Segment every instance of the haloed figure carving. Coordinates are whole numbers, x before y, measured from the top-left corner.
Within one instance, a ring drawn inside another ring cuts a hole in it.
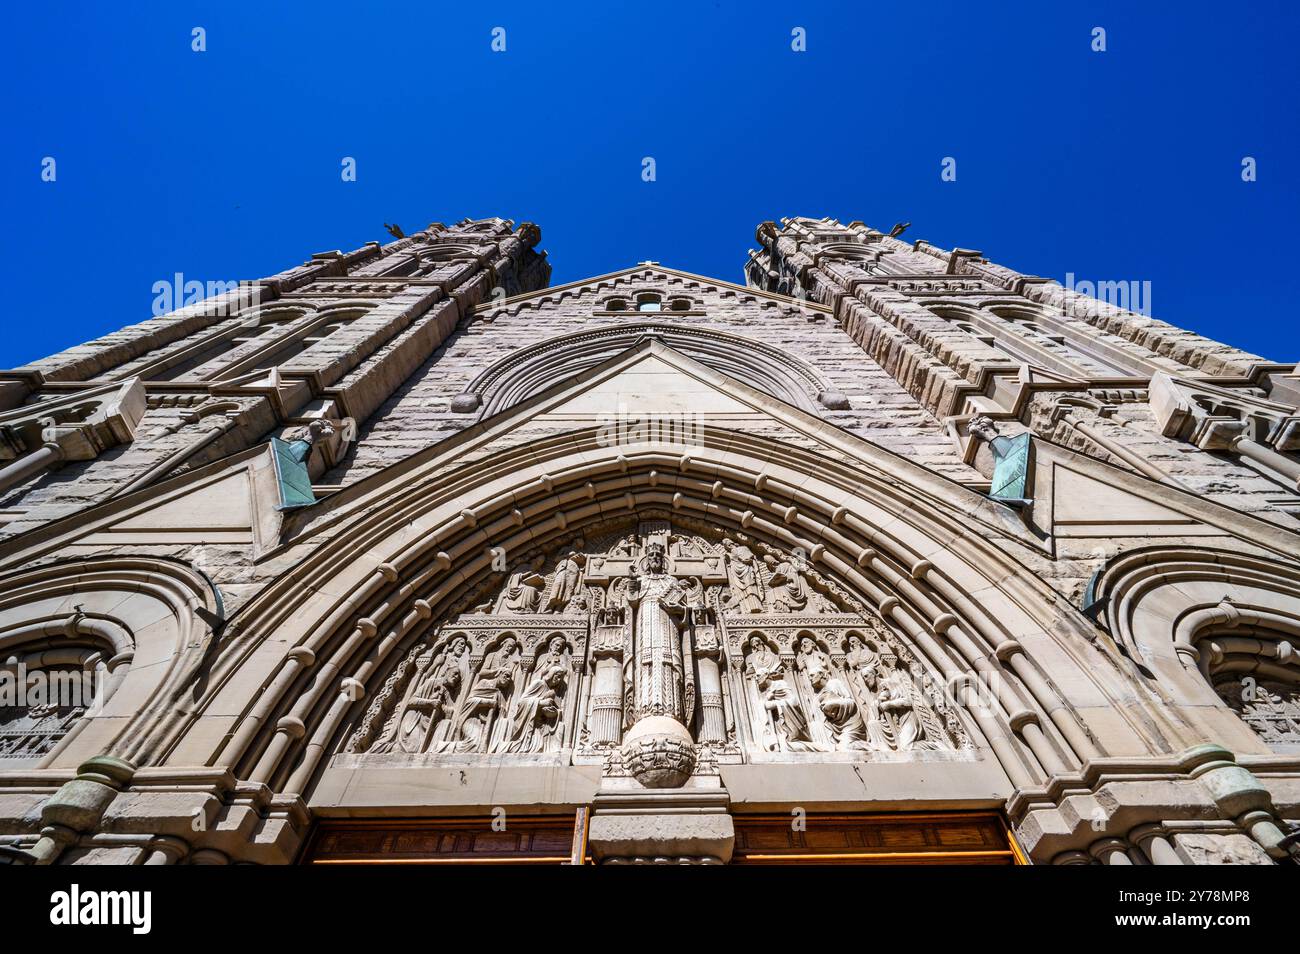
[[[680,615],[684,609],[687,593],[686,587],[668,572],[665,550],[661,544],[652,543],[647,548],[642,571],[633,577],[626,599],[635,609],[635,660],[633,721],[646,716],[667,716],[685,722],[683,665],[681,639],[673,613]]]
[[[899,751],[940,748],[939,744],[930,738],[928,729],[922,719],[922,711],[929,715],[909,672],[897,666],[897,656],[891,652],[883,652],[881,656],[879,703],[880,708],[885,715],[894,747]]]
[[[828,654],[821,650],[812,639],[804,638],[800,644],[798,667],[806,676],[817,707],[824,721],[828,746],[838,750],[868,749],[865,725],[848,686],[836,670]]]
[[[892,640],[884,625],[799,550],[784,551],[747,536],[709,538],[658,519],[639,521],[635,534],[616,525],[522,553],[505,579],[493,577],[467,599],[449,641],[419,655],[375,698],[348,751],[427,753],[465,762],[467,756],[566,754],[586,765],[602,759],[652,788],[679,785],[697,768],[700,744],[723,762],[783,752],[800,761],[806,753],[902,753],[962,747],[961,730],[942,696],[928,699],[931,683],[918,659]]]
[[[867,733],[867,739],[872,749],[882,751],[890,749],[892,734],[882,715],[877,699],[878,677],[880,666],[880,654],[865,643],[861,636],[854,633],[848,637],[848,652],[845,659],[849,675],[849,685],[858,701]]]
[[[760,724],[756,728],[765,748],[770,751],[808,751],[815,748],[809,733],[808,721],[800,706],[798,696],[787,680],[784,663],[757,633],[749,639],[750,651],[746,658],[744,672],[747,684],[753,694],[753,709]]]

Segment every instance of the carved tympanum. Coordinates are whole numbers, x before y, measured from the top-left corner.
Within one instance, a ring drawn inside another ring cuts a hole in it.
[[[787,552],[740,534],[725,537],[704,527],[678,525],[666,516],[619,524],[521,556],[491,585],[463,597],[469,611],[453,614],[406,651],[345,746],[348,752],[441,758],[546,757],[605,763],[607,772],[632,776],[648,786],[680,785],[699,763],[839,752],[857,758],[969,747],[962,723],[916,655],[867,606],[796,551]]]

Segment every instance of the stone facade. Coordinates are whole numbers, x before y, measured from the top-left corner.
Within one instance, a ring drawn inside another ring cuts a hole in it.
[[[988,262],[979,252],[904,242],[857,223],[804,219],[760,224],[741,286],[648,263],[552,289],[537,226],[493,219],[432,226],[389,244],[315,255],[307,264],[0,375],[0,685],[25,689],[0,701],[0,837],[12,858],[40,863],[281,863],[302,860],[591,860],[599,863],[919,860],[1110,864],[1293,863],[1300,806],[1300,375],[1280,365]],[[81,699],[28,688],[87,684]]]

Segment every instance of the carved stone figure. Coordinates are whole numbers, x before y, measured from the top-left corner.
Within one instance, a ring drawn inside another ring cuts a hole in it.
[[[545,606],[546,611],[563,612],[566,607],[580,592],[582,572],[581,556],[571,549],[566,556],[560,560],[557,566],[554,579],[547,595]]]
[[[486,751],[491,742],[494,728],[502,715],[515,679],[520,656],[520,647],[517,639],[507,634],[496,649],[487,655],[474,678],[469,691],[456,718],[448,748],[460,752]]]
[[[759,635],[753,635],[749,641],[751,649],[745,661],[744,675],[753,694],[751,705],[758,721],[757,732],[765,749],[772,751],[809,751],[815,748],[809,729],[808,720],[800,705],[796,690],[788,683],[784,663]]]
[[[816,705],[822,715],[831,746],[838,750],[860,750],[869,748],[864,722],[852,693],[844,679],[836,670],[825,653],[820,651],[801,657],[801,664],[805,669],[810,686],[815,695]]]
[[[762,613],[765,608],[765,589],[757,560],[748,546],[736,545],[728,541],[729,557],[727,561],[727,573],[731,594],[729,606],[743,613]]]
[[[469,679],[469,643],[464,637],[457,635],[442,653],[435,655],[431,652],[422,660],[417,660],[417,675],[412,679],[398,715],[385,735],[377,742],[372,751],[379,753],[390,752],[418,753],[428,751],[431,745],[441,742],[446,735],[456,709],[457,695]]]
[[[773,610],[778,613],[797,613],[805,610],[809,604],[809,588],[805,578],[806,562],[799,555],[791,555],[779,561],[768,583],[768,591],[769,601]]]
[[[533,753],[554,751],[559,748],[563,735],[563,704],[571,665],[564,637],[556,636],[551,638],[546,651],[538,656],[526,685],[513,705],[506,729],[494,750],[515,753]]]
[[[519,615],[537,613],[539,608],[541,589],[545,583],[545,578],[528,566],[520,566],[512,573],[497,602],[496,610],[497,614]]]
[[[868,742],[873,750],[884,751],[892,748],[890,727],[882,716],[877,698],[880,654],[872,648],[857,634],[851,634],[848,638],[848,651],[845,660],[848,669],[849,685],[855,696],[865,725]]]
[[[903,752],[919,749],[938,749],[941,745],[930,737],[917,706],[924,704],[919,698],[916,686],[907,670],[897,666],[897,656],[891,652],[883,652],[880,657],[880,666],[878,702],[889,728],[893,747]]]
[[[664,548],[658,544],[651,544],[643,561],[643,571],[633,576],[625,598],[634,609],[635,671],[629,673],[634,682],[634,695],[631,713],[632,721],[648,715],[660,715],[683,721],[684,682],[681,640],[674,614],[680,615],[685,610],[687,591],[683,584],[668,573]]]

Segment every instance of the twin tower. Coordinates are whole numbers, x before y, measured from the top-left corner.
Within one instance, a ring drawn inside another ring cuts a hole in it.
[[[1300,807],[1300,374],[1155,319],[1099,282],[1110,301],[990,262],[980,251],[905,241],[855,222],[798,218],[760,224],[739,285],[648,263],[552,288],[536,225],[471,219],[311,260],[0,375],[0,847],[25,864],[184,864],[419,861],[605,863],[909,862],[1118,864],[1279,863],[1292,859]]]

